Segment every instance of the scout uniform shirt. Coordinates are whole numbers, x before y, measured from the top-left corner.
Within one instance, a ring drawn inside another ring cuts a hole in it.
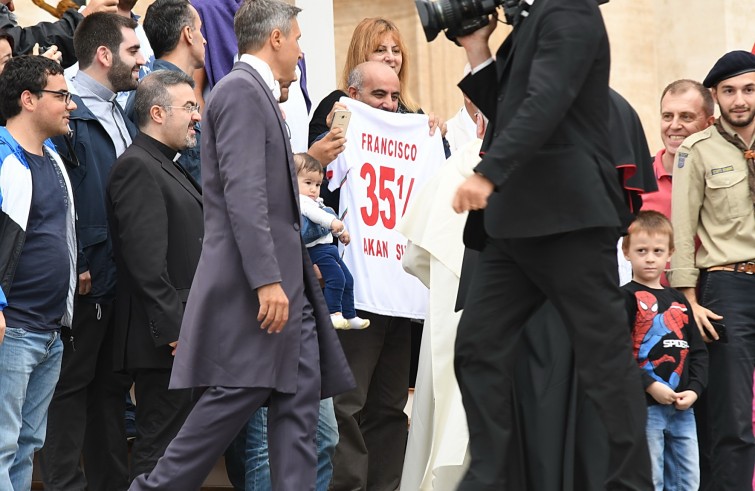
[[[748,183],[748,167],[742,151],[724,139],[714,125],[686,138],[677,151],[674,164],[672,203],[672,221],[675,237],[675,252],[671,259],[670,282],[674,288],[695,287],[701,269],[747,261],[755,259],[755,213]],[[739,138],[731,126],[722,120],[722,125],[727,132]],[[700,239],[700,248],[695,252],[695,235]],[[743,142],[749,147],[752,142]]]

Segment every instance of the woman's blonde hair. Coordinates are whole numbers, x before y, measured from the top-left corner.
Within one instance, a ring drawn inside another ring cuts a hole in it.
[[[357,65],[367,61],[369,56],[376,51],[386,33],[390,33],[393,37],[401,52],[402,58],[402,63],[398,76],[401,86],[399,101],[408,111],[415,112],[419,111],[419,106],[409,94],[408,88],[409,78],[409,57],[397,26],[392,21],[381,18],[365,18],[354,29],[340,81],[340,90],[348,91],[348,76]]]

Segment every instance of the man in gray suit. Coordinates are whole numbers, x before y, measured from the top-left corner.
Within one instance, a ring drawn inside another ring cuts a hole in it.
[[[353,388],[353,379],[329,319],[329,314],[301,238],[297,180],[287,133],[277,102],[277,80],[293,79],[295,66],[301,54],[298,44],[300,33],[296,17],[300,9],[278,0],[245,0],[236,15],[234,25],[241,57],[231,72],[214,88],[204,113],[202,163],[205,232],[202,252],[185,311],[171,378],[171,388],[204,388],[203,392],[191,414],[150,475],[138,476],[130,490],[198,490],[215,462],[254,411],[267,401],[269,405],[269,448],[273,490],[314,490],[316,470],[315,432],[319,400]]]

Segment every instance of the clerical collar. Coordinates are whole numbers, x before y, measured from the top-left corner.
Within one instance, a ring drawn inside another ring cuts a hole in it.
[[[140,134],[146,139],[158,150],[170,160],[175,162],[180,156],[180,153],[166,145],[160,141],[143,132]]]

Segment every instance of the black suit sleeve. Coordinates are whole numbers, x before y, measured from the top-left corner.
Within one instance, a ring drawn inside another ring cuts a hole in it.
[[[468,74],[458,85],[462,91],[489,120],[495,121],[496,117],[496,104],[498,89],[496,78],[496,65],[494,61],[474,74]]]
[[[149,334],[157,347],[165,345],[178,339],[183,312],[183,304],[169,277],[167,266],[168,242],[168,215],[162,191],[151,169],[140,158],[121,159],[112,169],[108,186],[108,195],[112,209],[112,229],[117,253],[125,266],[132,284],[132,291],[144,305],[149,325],[144,327],[154,330]]]
[[[537,37],[533,38],[536,45],[527,80],[512,80],[508,83],[528,83],[526,96],[504,128],[495,128],[493,138],[484,158],[476,169],[500,187],[515,169],[528,162],[549,139],[564,118],[582,89],[584,83],[592,69],[599,49],[608,49],[605,32],[597,27],[603,25],[597,6],[576,5],[551,2],[552,8],[542,12]],[[485,69],[473,76],[473,80],[479,76],[484,84],[479,88],[486,94],[489,89],[491,70]],[[489,105],[489,94],[483,102],[483,106]],[[533,18],[524,21],[537,21]],[[511,55],[516,57],[516,50]]]

